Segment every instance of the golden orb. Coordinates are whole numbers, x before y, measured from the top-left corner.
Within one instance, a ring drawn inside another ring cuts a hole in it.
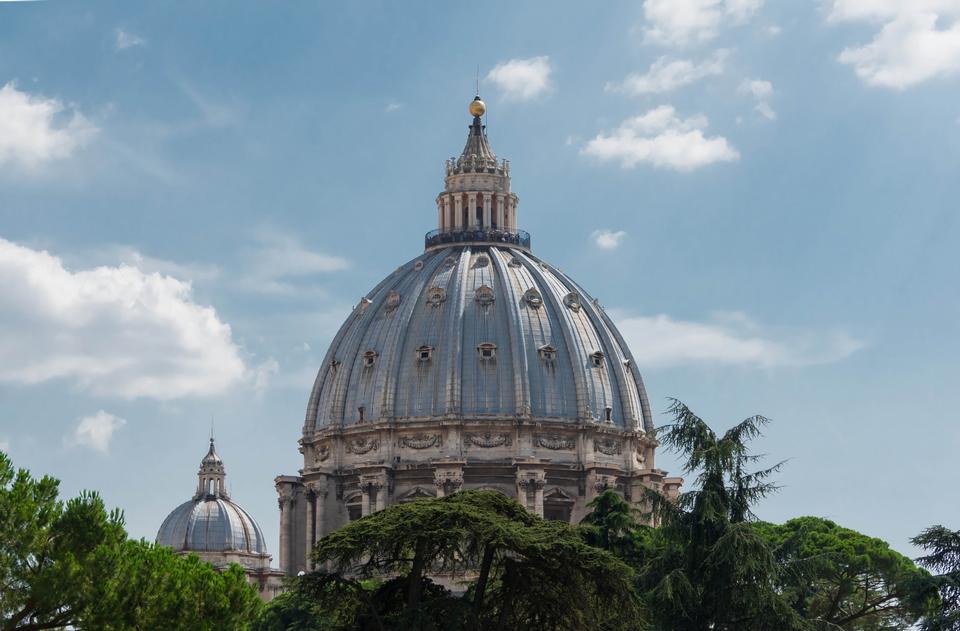
[[[470,104],[469,107],[469,112],[472,116],[477,117],[483,116],[486,110],[485,104],[478,95]]]

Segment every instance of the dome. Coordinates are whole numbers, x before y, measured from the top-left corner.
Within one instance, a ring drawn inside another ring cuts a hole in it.
[[[255,555],[269,558],[262,531],[254,519],[242,508],[230,499],[226,491],[225,480],[226,475],[222,460],[215,450],[214,440],[211,436],[208,452],[201,461],[196,490],[192,499],[178,506],[163,521],[156,538],[156,544],[173,548],[176,552],[213,553],[233,553],[241,555]]]
[[[156,544],[170,547],[179,552],[235,552],[262,555],[267,553],[264,537],[259,525],[244,509],[229,500],[221,498],[200,498],[188,501],[175,508],[162,523],[156,538]]]
[[[428,246],[426,253],[401,266],[363,298],[338,332],[319,371],[308,406],[305,430],[307,434],[328,426],[349,426],[364,422],[462,418],[481,419],[549,419],[572,423],[605,421],[628,431],[648,431],[654,428],[641,376],[619,332],[599,304],[569,277],[517,245],[500,246],[482,242]]]

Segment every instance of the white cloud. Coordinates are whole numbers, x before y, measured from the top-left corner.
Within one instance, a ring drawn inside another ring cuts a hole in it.
[[[505,100],[518,101],[527,101],[545,94],[551,87],[550,80],[551,68],[548,55],[524,59],[513,59],[496,65],[487,75],[485,80],[495,85],[501,92]]]
[[[108,452],[114,432],[126,425],[127,421],[101,409],[94,414],[79,418],[77,426],[65,442],[69,444],[81,446],[93,449],[102,453]]]
[[[403,104],[399,102],[395,101],[391,101],[387,103],[385,108],[385,112],[390,113],[394,112],[402,108]]]
[[[719,75],[724,72],[725,63],[730,51],[721,49],[700,63],[684,59],[672,59],[666,56],[659,57],[644,74],[635,73],[628,75],[620,84],[607,84],[606,90],[623,92],[634,95],[669,92],[709,76]]]
[[[315,275],[345,270],[349,267],[349,261],[343,258],[307,249],[299,240],[292,236],[268,229],[262,231],[256,236],[260,244],[246,253],[251,267],[240,282],[241,288],[262,293],[291,294],[299,292],[299,286],[295,281]]]
[[[902,90],[934,78],[960,74],[960,3],[956,0],[833,0],[828,20],[833,23],[848,22],[872,24],[881,27],[870,42],[864,45],[845,48],[837,59],[842,63],[851,65],[858,76],[869,85]]]
[[[800,366],[831,363],[844,359],[865,346],[864,342],[842,332],[825,333],[761,327],[741,313],[717,313],[707,322],[676,320],[667,315],[639,316],[613,312],[620,329],[639,364],[657,367],[691,364],[704,365],[710,364],[739,365],[767,368],[783,366]]]
[[[54,379],[68,379],[84,390],[100,396],[166,399],[217,394],[250,376],[240,349],[233,341],[230,326],[220,320],[214,308],[193,303],[190,283],[156,273],[148,273],[129,265],[70,271],[57,256],[0,239],[0,355],[5,359],[0,366],[0,383],[35,384]]]
[[[0,167],[8,164],[29,169],[34,169],[48,162],[69,157],[79,148],[88,143],[99,130],[81,114],[57,100],[34,95],[19,90],[12,81],[0,88]]]
[[[599,134],[584,146],[580,153],[605,161],[619,161],[622,168],[632,168],[642,161],[658,167],[689,171],[717,162],[727,162],[739,159],[739,154],[722,136],[706,137],[703,130],[707,127],[707,119],[701,115],[680,120],[672,106],[664,105],[649,111],[645,114],[624,120],[611,134]]]
[[[620,246],[623,240],[628,234],[622,230],[615,231],[604,229],[598,229],[591,232],[591,238],[597,247],[607,250],[615,250]]]
[[[117,50],[125,50],[134,47],[146,45],[146,40],[139,36],[122,28],[117,28],[115,31],[115,39],[114,43]]]
[[[753,97],[756,103],[755,107],[756,111],[766,118],[772,120],[776,118],[776,114],[768,102],[773,95],[774,89],[770,81],[758,79],[748,79],[743,81],[739,87],[738,91],[743,94]]]
[[[668,46],[684,46],[708,41],[716,37],[723,26],[745,22],[753,16],[763,5],[763,0],[644,0],[644,14],[647,24],[644,32],[646,41]]]

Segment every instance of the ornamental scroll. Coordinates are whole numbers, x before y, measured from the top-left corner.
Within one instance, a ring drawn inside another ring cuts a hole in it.
[[[600,439],[594,438],[594,449],[599,452],[606,455],[618,455],[622,453],[622,445],[620,441],[615,439]]]
[[[483,448],[492,448],[502,446],[508,446],[512,445],[512,440],[511,436],[505,433],[494,434],[489,432],[481,434],[472,434],[468,433],[464,435],[464,440],[468,446],[472,445]]]
[[[427,449],[435,446],[439,446],[441,442],[441,438],[439,434],[418,434],[411,436],[403,436],[398,439],[398,446],[405,447],[418,450]]]
[[[575,441],[556,434],[550,435],[540,435],[535,437],[535,445],[541,447],[552,450],[573,450],[575,446]]]
[[[377,451],[381,442],[377,439],[353,439],[346,442],[346,448],[347,452],[358,455],[362,455],[372,451]]]

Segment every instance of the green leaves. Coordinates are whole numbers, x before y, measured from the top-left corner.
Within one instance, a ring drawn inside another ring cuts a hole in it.
[[[143,541],[128,541],[120,511],[107,512],[101,497],[90,491],[64,502],[58,499],[58,481],[48,477],[35,480],[25,469],[15,471],[8,457],[0,452],[0,631],[73,628],[112,631],[147,629],[233,630],[246,628],[261,606],[257,593],[247,584],[245,574],[237,565],[222,573],[195,557],[181,557],[168,550]]]

